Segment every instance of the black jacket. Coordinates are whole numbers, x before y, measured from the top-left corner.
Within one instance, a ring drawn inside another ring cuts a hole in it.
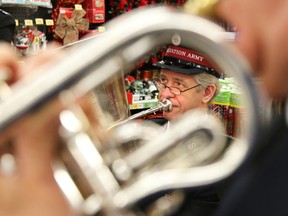
[[[184,200],[172,216],[212,216],[214,213],[218,208],[220,203],[220,199],[221,195],[220,194],[222,189],[216,185],[209,185],[211,186],[206,186],[194,188],[183,189],[184,199]],[[156,119],[149,119],[149,121],[152,121],[160,125],[163,125],[167,123],[167,120],[162,118],[158,118]]]
[[[265,129],[263,133],[259,134],[259,140],[254,144],[254,148],[252,152],[237,172],[231,177],[232,181],[231,188],[215,216],[259,216],[287,216],[288,214],[287,196],[288,192],[288,128],[284,116],[280,116]]]

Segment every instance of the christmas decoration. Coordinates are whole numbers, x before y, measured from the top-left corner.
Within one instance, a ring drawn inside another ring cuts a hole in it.
[[[130,11],[135,8],[151,5],[155,5],[157,4],[162,5],[166,5],[170,7],[177,8],[183,5],[186,1],[187,0],[110,0],[107,9],[108,16],[107,20],[111,19],[117,16],[125,13]]]
[[[79,38],[79,30],[83,31],[87,31],[89,28],[89,23],[88,19],[84,18],[85,14],[86,14],[85,10],[73,10],[71,17],[71,18],[68,17],[64,14],[60,13],[56,23],[55,34],[60,37],[63,41],[63,45],[64,45],[77,41]]]

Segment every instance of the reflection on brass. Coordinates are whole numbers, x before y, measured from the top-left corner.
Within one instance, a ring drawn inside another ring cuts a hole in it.
[[[91,93],[92,99],[92,103],[95,105],[98,112],[103,112],[103,117],[110,118],[110,122],[115,122],[121,120],[123,120],[130,116],[130,112],[126,94],[126,92],[124,80],[124,76],[123,72],[119,71],[119,73],[108,80],[101,85],[95,88]]]

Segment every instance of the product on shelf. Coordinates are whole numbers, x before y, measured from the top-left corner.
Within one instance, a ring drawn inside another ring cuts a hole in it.
[[[239,137],[241,135],[241,131],[243,126],[244,117],[243,112],[243,107],[241,99],[241,90],[235,79],[231,78],[226,78],[224,79],[220,79],[221,87],[219,94],[215,98],[212,103],[211,112],[219,118],[223,123],[226,130],[227,135],[235,137]]]

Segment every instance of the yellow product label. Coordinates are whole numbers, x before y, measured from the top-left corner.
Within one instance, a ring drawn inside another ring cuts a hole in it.
[[[43,19],[41,18],[36,18],[35,21],[36,25],[43,25],[44,23]]]
[[[54,23],[53,19],[46,19],[45,21],[45,25],[48,26],[53,26],[54,24]]]
[[[75,10],[83,10],[82,5],[80,4],[75,4]]]
[[[33,20],[27,19],[25,19],[24,22],[25,26],[33,26]]]
[[[99,32],[105,32],[105,27],[103,26],[99,26],[98,29]]]

